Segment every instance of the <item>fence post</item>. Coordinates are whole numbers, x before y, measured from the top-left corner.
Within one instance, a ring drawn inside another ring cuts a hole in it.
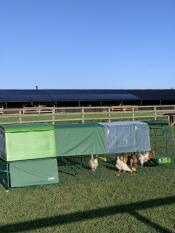
[[[108,113],[108,120],[110,124],[111,121],[111,110],[109,106]]]
[[[52,124],[55,124],[55,106],[52,110]]]
[[[81,113],[82,117],[81,116],[82,120],[82,123],[84,123],[84,107],[80,108],[82,109]]]
[[[155,105],[154,110],[154,119],[157,120],[157,107]]]
[[[22,113],[20,108],[19,110],[19,122],[21,125],[22,121],[22,115],[21,117]]]
[[[133,106],[132,108],[132,119],[134,122],[135,118],[135,110]]]

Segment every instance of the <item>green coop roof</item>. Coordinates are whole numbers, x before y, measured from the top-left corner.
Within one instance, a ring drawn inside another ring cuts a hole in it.
[[[51,124],[16,124],[12,125],[6,125],[0,126],[0,127],[4,129],[6,133],[24,132],[35,131],[43,131],[54,130],[54,126]]]
[[[91,123],[82,123],[84,124],[79,123],[67,124],[57,124],[56,123],[55,128],[63,128],[61,129],[66,128],[70,128],[68,129],[73,128],[83,128],[96,127],[94,126],[99,127],[104,127],[99,124],[94,122]]]
[[[104,154],[105,152],[105,134],[104,127],[101,125],[97,123],[85,123],[83,124],[55,125],[57,153],[60,156],[75,156],[80,155],[99,154]]]

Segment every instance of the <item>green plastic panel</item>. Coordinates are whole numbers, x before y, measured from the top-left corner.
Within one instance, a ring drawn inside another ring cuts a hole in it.
[[[35,125],[37,126],[31,125],[32,126],[27,125],[9,126],[4,127],[5,133],[5,141],[6,147],[5,154],[1,153],[4,160],[9,161],[16,161],[21,160],[36,159],[41,158],[56,157],[56,151],[55,132],[54,127],[51,125],[47,125],[43,124],[45,125]]]
[[[4,125],[0,127],[3,128],[6,133],[24,132],[37,131],[41,131],[54,130],[54,126],[51,124],[38,124],[34,123],[36,124],[24,124]]]
[[[170,164],[172,162],[170,157],[162,156],[158,156],[160,157],[156,157],[156,159],[159,165],[160,164]]]
[[[88,123],[84,124],[62,125],[55,125],[57,152],[58,156],[75,156],[80,155],[99,154],[105,154],[106,152],[105,131],[104,127],[98,124],[89,124]]]
[[[54,158],[50,158],[48,159],[40,159],[30,160],[11,162],[10,165],[10,169],[9,167],[10,173],[11,187],[20,187],[36,185],[41,185],[59,183],[58,174],[57,160]]]
[[[30,159],[43,158],[52,157],[56,157],[55,132],[52,130],[48,131],[41,131],[13,133],[6,133],[6,143],[7,161],[25,160]]]

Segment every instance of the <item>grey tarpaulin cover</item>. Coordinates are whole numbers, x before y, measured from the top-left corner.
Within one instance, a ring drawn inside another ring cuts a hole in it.
[[[150,149],[149,127],[147,123],[145,123],[137,121],[125,121],[123,122],[102,123],[101,123],[105,128],[106,139],[107,145],[107,153],[112,154],[117,153],[134,152],[149,151]]]

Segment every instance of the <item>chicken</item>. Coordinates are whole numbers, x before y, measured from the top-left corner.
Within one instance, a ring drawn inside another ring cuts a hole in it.
[[[149,161],[150,157],[149,159],[149,152],[144,152],[146,153],[140,153],[138,156],[138,160],[139,160],[142,167],[143,167],[144,163],[148,161]]]
[[[151,159],[155,158],[156,154],[156,151],[155,150],[151,150],[149,153],[149,159]]]
[[[124,171],[128,171],[126,172],[132,173],[133,172],[128,166],[125,162],[123,162],[118,156],[116,162],[116,168],[120,171],[118,172]]]
[[[94,158],[93,154],[92,153],[91,158],[89,162],[90,167],[93,173],[94,172],[95,172],[98,166],[98,158]]]
[[[136,168],[138,161],[137,157],[135,153],[134,153],[130,155],[132,156],[129,157],[129,164],[132,168],[133,166],[133,164]]]
[[[119,157],[120,160],[126,164],[128,163],[128,155],[126,154],[122,155]]]

